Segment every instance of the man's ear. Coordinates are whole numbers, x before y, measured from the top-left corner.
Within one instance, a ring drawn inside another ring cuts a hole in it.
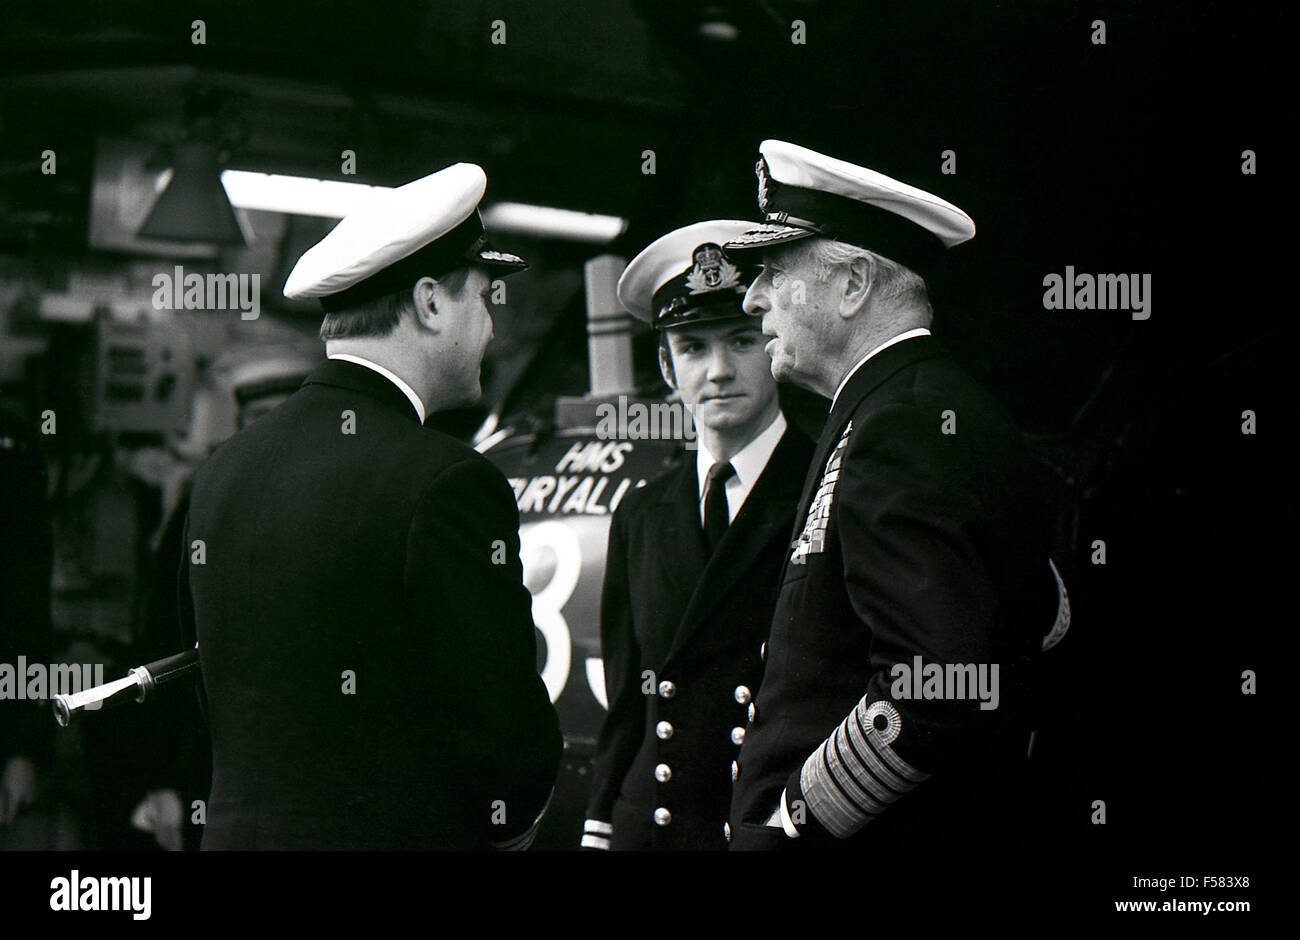
[[[846,264],[846,278],[839,306],[839,313],[842,318],[849,319],[865,308],[880,272],[876,259],[869,254],[854,259]]]
[[[412,302],[417,324],[431,330],[438,332],[439,325],[436,319],[437,315],[436,305],[434,301],[436,282],[433,278],[425,276],[420,278],[415,284],[412,290]]]
[[[672,390],[677,391],[677,387],[675,379],[675,371],[671,357],[671,353],[667,347],[665,342],[659,346],[658,353],[661,373],[665,381]]]

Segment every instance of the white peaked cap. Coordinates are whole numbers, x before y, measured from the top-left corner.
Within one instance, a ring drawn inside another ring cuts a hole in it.
[[[923,267],[945,249],[967,241],[975,235],[975,223],[964,211],[940,197],[870,169],[840,160],[792,143],[768,139],[760,145],[760,158],[756,170],[759,180],[759,206],[766,219],[727,245],[728,251],[739,252],[815,236],[833,238],[875,251],[911,267]]]
[[[517,270],[527,266],[521,257],[488,249],[477,208],[486,190],[487,178],[481,166],[461,162],[388,191],[379,192],[342,220],[318,243],[302,255],[286,281],[283,294],[290,299],[332,297],[366,282],[420,252],[421,270],[429,276],[438,276],[457,265],[474,263]],[[382,293],[384,279],[375,279],[375,291]],[[411,282],[420,276],[413,267]]]
[[[742,266],[723,256],[722,246],[753,227],[753,223],[739,220],[711,220],[690,224],[663,235],[645,248],[629,264],[618,281],[617,290],[619,301],[637,318],[660,327],[740,316],[739,304],[754,275],[747,264]],[[719,306],[730,300],[730,309]]]

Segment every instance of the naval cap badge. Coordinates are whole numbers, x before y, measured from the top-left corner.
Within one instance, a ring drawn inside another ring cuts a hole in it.
[[[733,288],[739,283],[740,275],[738,268],[727,261],[719,245],[712,243],[706,243],[698,246],[692,254],[693,267],[686,277],[685,284],[690,295]]]

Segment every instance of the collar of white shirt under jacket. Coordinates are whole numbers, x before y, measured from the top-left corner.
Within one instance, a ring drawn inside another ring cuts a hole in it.
[[[403,391],[377,371],[362,365],[338,359],[330,359],[315,370],[304,380],[303,386],[315,384],[332,386],[357,392],[392,408],[419,425],[420,417],[414,406]]]

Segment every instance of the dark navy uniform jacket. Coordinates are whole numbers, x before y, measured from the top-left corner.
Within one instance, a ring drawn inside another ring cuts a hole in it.
[[[924,335],[887,347],[858,368],[840,392],[815,453],[799,506],[767,647],[764,677],[741,753],[730,821],[732,849],[856,848],[888,853],[906,845],[949,845],[976,832],[1010,837],[1032,716],[1032,676],[1042,640],[1052,627],[1059,600],[1031,468],[1016,431],[1000,406],[946,355],[936,340]],[[920,682],[898,680],[931,665],[952,671],[954,682],[919,689]],[[981,708],[975,671],[983,664],[988,685],[997,664],[997,708]],[[799,838],[763,824],[780,804],[783,791]]]
[[[694,459],[628,494],[615,512],[611,525],[601,609],[602,649],[610,710],[600,736],[586,831],[604,833],[614,850],[726,849],[724,830],[731,795],[731,767],[744,733],[747,709],[761,676],[760,647],[767,635],[796,499],[811,453],[811,442],[788,427],[711,559],[701,527],[698,475]]]
[[[313,373],[287,402],[228,441],[199,469],[185,535],[191,558],[180,589],[195,622],[212,735],[213,778],[204,849],[475,849],[521,841],[549,800],[563,747],[556,714],[538,674],[530,595],[522,583],[516,502],[501,473],[470,447],[422,425],[410,401],[384,376],[357,364],[332,360]]]

